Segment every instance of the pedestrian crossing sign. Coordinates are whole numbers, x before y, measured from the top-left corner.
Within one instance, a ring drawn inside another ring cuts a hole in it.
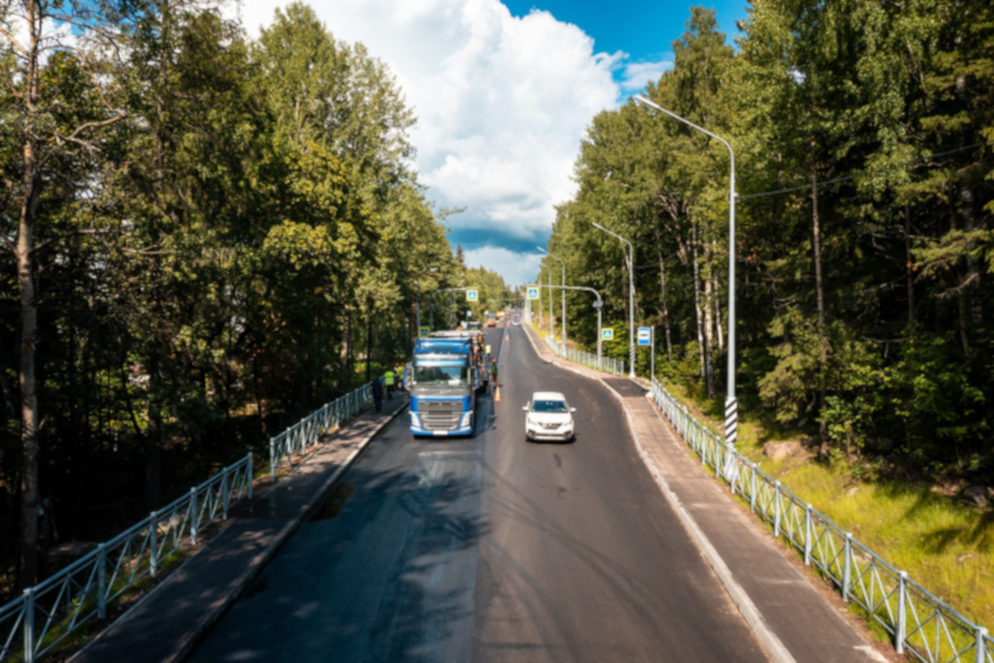
[[[603,328],[602,331],[602,340],[607,341],[614,341],[614,332],[613,328]]]
[[[468,289],[466,292],[466,297],[467,301],[473,302],[478,301],[478,289]]]
[[[419,327],[418,334],[419,338],[426,338],[430,337],[430,333],[431,329],[427,326]]]
[[[529,287],[527,294],[529,300],[535,300],[539,299],[539,287]]]

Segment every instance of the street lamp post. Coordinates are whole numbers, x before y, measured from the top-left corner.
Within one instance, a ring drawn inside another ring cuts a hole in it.
[[[564,290],[585,291],[594,294],[596,299],[593,306],[597,312],[597,347],[598,367],[602,369],[602,316],[603,302],[600,293],[593,288],[585,286],[564,286],[559,287]],[[545,288],[551,289],[555,287],[550,285],[543,285],[539,282],[534,286],[540,289]],[[526,305],[530,305],[530,300],[526,300]],[[537,299],[541,302],[541,296]]]
[[[595,222],[593,226],[613,236],[629,246],[629,258],[628,262],[630,279],[629,296],[629,308],[630,318],[629,322],[630,358],[630,365],[629,378],[635,378],[635,364],[636,348],[634,339],[634,251],[631,242],[610,230]]]
[[[728,296],[728,316],[727,391],[725,409],[725,443],[733,451],[737,437],[737,402],[735,384],[735,356],[736,350],[735,335],[735,208],[737,195],[735,189],[735,162],[733,149],[726,140],[641,96],[634,96],[637,101],[669,116],[719,141],[728,149],[730,156],[729,231]]]
[[[562,299],[561,304],[563,321],[562,319],[562,344],[563,354],[566,350],[567,328],[567,317],[565,303],[565,261],[539,246],[537,248],[548,256],[557,260],[561,263],[562,269]]]

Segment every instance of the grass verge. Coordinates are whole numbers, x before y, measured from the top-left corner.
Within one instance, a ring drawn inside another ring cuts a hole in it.
[[[846,463],[824,463],[805,453],[774,462],[762,452],[766,442],[789,439],[781,433],[772,433],[756,422],[740,416],[738,450],[766,472],[897,568],[906,571],[910,578],[971,620],[981,625],[994,625],[994,511],[977,509],[959,500],[937,493],[929,486],[885,478],[856,482]],[[667,383],[667,388],[690,407],[709,428],[716,431],[720,428],[715,414],[720,412],[721,404],[690,398],[685,390]]]

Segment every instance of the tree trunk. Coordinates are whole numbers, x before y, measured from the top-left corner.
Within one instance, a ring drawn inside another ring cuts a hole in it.
[[[964,286],[959,288],[964,305],[968,314],[968,322],[972,323],[975,328],[981,326],[982,318],[974,297],[971,296],[974,286],[980,282],[980,272],[978,263],[975,257],[976,243],[971,240],[966,243],[966,257],[967,275],[963,282]],[[978,226],[976,216],[973,209],[975,198],[973,191],[969,186],[965,186],[960,193],[960,208],[964,223],[964,230],[969,234],[974,232]]]
[[[151,511],[161,506],[161,452],[163,431],[159,392],[161,380],[158,363],[154,356],[154,352],[147,368],[149,377],[148,388],[148,423],[144,442],[145,464],[145,478],[146,508]]]
[[[373,315],[371,310],[368,316],[366,346],[366,365],[365,380],[368,384],[371,380],[372,348],[373,328]]]
[[[828,454],[827,421],[825,417],[826,397],[827,345],[825,334],[825,320],[821,250],[820,218],[818,204],[817,171],[812,169],[812,208],[813,212],[812,221],[817,314],[817,325],[819,349],[819,434],[820,452],[823,457]]]
[[[703,278],[704,286],[702,305],[704,319],[703,326],[706,390],[708,398],[715,398],[713,354],[714,350],[714,340],[713,336],[714,330],[713,310],[712,302],[713,296],[711,279],[709,275]],[[710,270],[711,254],[709,244],[704,243],[704,264]]]
[[[349,391],[351,387],[352,377],[352,356],[353,352],[352,343],[352,307],[348,304],[345,308],[345,313],[343,321],[342,340],[342,345],[343,351],[341,359],[342,363],[342,370],[340,374],[340,385],[344,385],[344,390]]]
[[[712,287],[714,306],[714,311],[715,331],[719,354],[724,354],[724,338],[725,336],[721,321],[722,319],[720,306],[719,285],[716,272],[712,269]]]
[[[910,208],[907,204],[905,207],[905,222],[904,233],[906,265],[906,279],[908,314],[908,330],[910,331],[914,328],[915,322],[915,308],[913,278],[913,259],[911,250],[910,227]]]
[[[25,183],[26,193],[21,207],[16,254],[21,311],[20,355],[21,432],[23,459],[21,486],[21,586],[27,588],[38,582],[38,523],[39,489],[38,477],[39,465],[39,445],[38,434],[39,412],[36,377],[36,356],[38,316],[32,259],[34,216],[34,155],[32,142],[29,138],[24,149],[24,160],[26,167]]]
[[[705,345],[704,338],[704,330],[701,301],[697,240],[697,231],[696,224],[693,224],[691,241],[693,269],[694,295],[696,325],[699,350],[700,371],[700,375],[703,380],[706,376]]]
[[[6,374],[0,372],[0,390],[3,394],[4,404],[4,412],[8,417],[13,418],[16,416],[15,395],[9,379]]]
[[[26,22],[29,31],[26,68],[24,72],[26,121],[24,128],[23,162],[24,168],[24,190],[20,208],[16,255],[21,311],[20,360],[21,430],[23,461],[21,484],[21,516],[20,585],[26,588],[38,582],[39,441],[38,437],[39,415],[36,376],[36,355],[38,324],[37,297],[34,280],[33,245],[38,177],[38,162],[34,134],[34,118],[38,97],[41,8],[37,0],[26,3]]]
[[[660,268],[660,276],[661,296],[662,312],[666,346],[667,358],[668,362],[672,364],[672,356],[671,333],[668,311],[665,265],[660,248],[661,245],[658,226],[655,230],[657,252],[657,256]]]

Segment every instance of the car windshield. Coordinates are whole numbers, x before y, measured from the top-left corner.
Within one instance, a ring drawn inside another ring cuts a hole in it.
[[[469,370],[467,366],[463,365],[453,365],[439,366],[415,366],[415,384],[430,384],[455,386],[468,385],[469,381]]]
[[[540,401],[535,401],[532,406],[532,412],[553,413],[564,413],[568,411],[567,405],[564,401],[552,400],[544,400]]]

